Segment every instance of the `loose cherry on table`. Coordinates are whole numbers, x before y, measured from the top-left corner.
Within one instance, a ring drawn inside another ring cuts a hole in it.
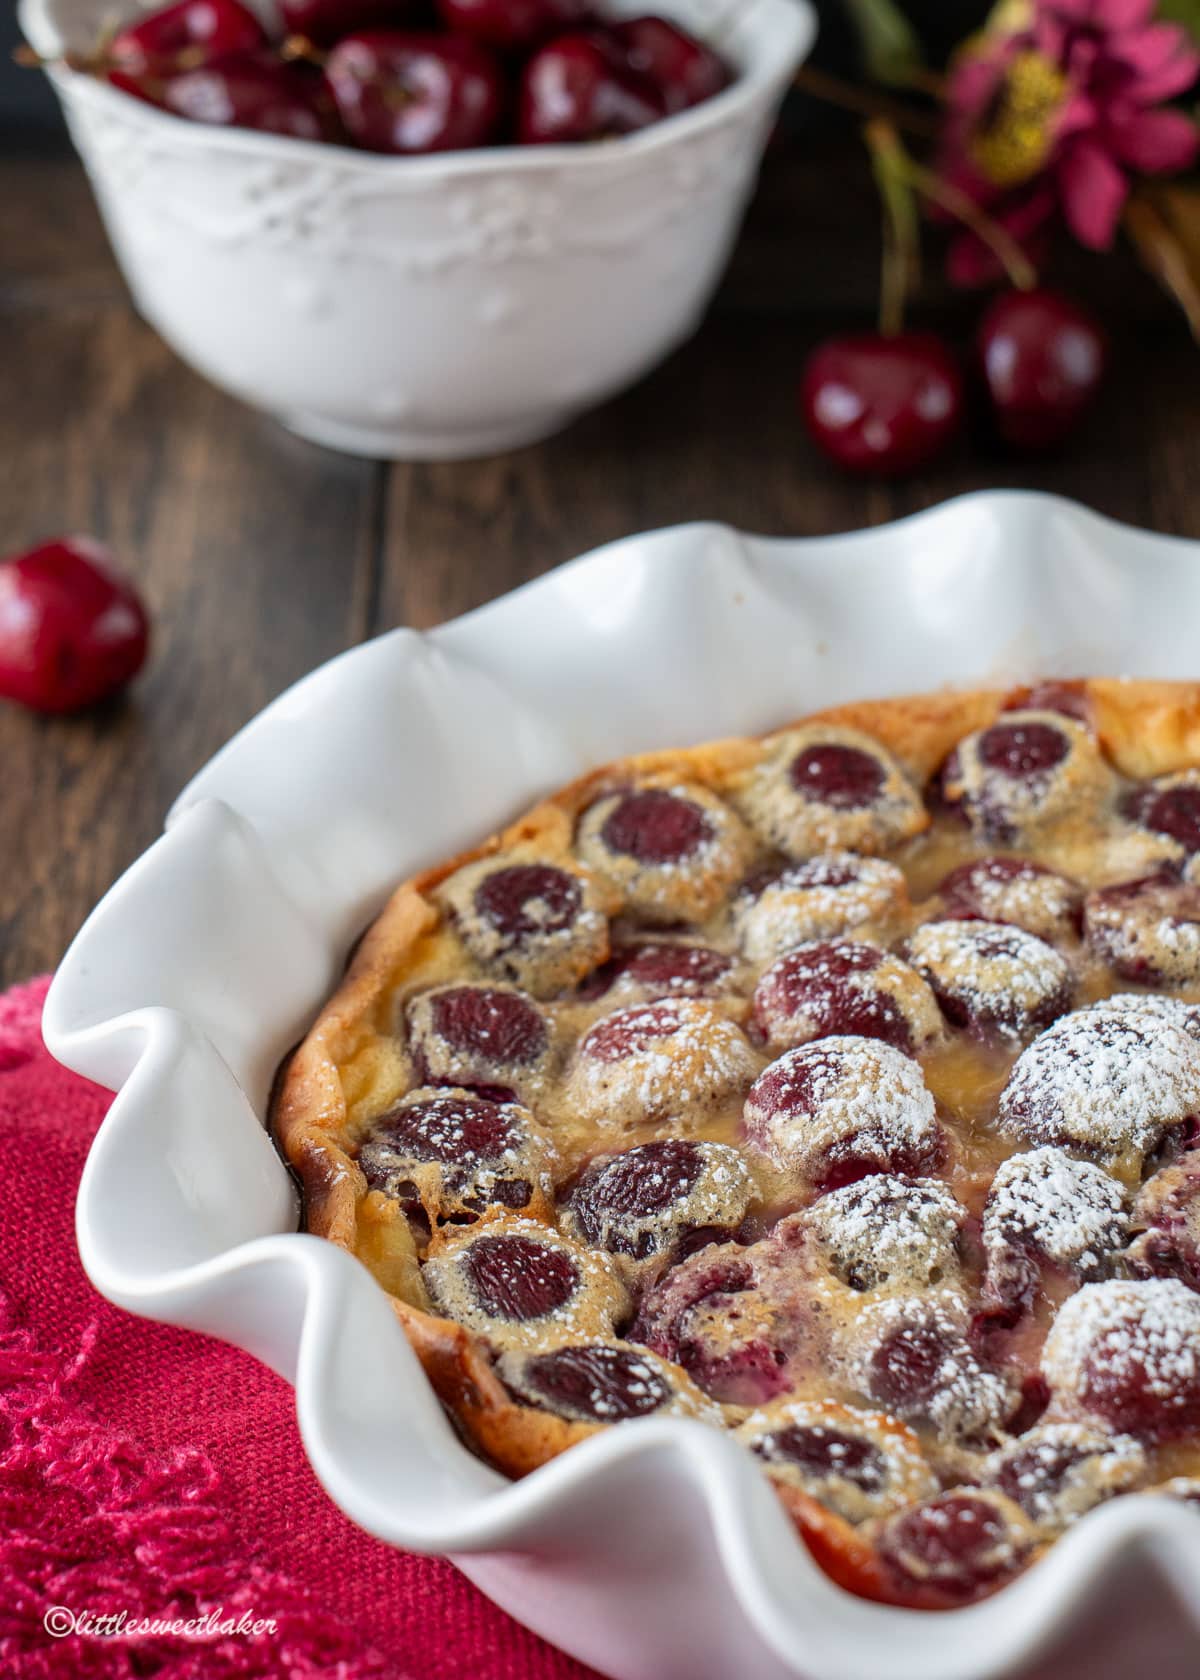
[[[418,31],[373,30],[350,35],[340,40],[325,59],[324,76],[347,132],[358,146],[378,152],[416,154],[466,149],[485,145],[496,138],[506,110],[506,84],[499,62],[486,48],[469,38]]]
[[[590,0],[438,0],[438,11],[447,29],[475,38],[492,48],[506,52],[528,52],[552,36],[577,28],[587,21],[591,13]]]
[[[1061,294],[1045,289],[1006,292],[994,300],[983,316],[977,335],[978,358],[996,428],[1003,440],[1021,449],[1053,448],[1068,436],[1095,398],[1102,382],[1107,358],[1106,336],[1085,309]]]
[[[267,45],[267,35],[257,17],[238,0],[180,0],[152,13],[119,31],[109,43],[104,61],[114,69],[132,77],[169,74],[172,70],[198,67],[232,54],[246,52]]]
[[[829,458],[843,468],[859,473],[892,476],[917,470],[938,455],[962,425],[965,391],[958,362],[946,345],[932,333],[905,332],[890,336],[866,332],[831,339],[816,348],[805,369],[800,392],[801,410],[811,437]]]
[[[564,35],[541,49],[526,65],[521,81],[518,138],[526,144],[592,141],[638,130],[667,115],[667,102],[656,84],[632,71],[622,50],[609,34],[592,31]]]
[[[76,537],[53,541],[0,562],[0,696],[45,713],[66,713],[84,708],[120,690],[134,677],[146,658],[149,635],[147,614],[134,588],[117,573],[106,550],[89,539]]]

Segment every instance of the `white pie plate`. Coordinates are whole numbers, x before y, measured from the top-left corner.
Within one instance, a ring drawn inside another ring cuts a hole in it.
[[[297,1232],[294,1187],[261,1127],[274,1069],[336,980],[346,948],[398,879],[479,837],[547,790],[613,755],[768,727],[835,700],[1054,673],[1200,676],[1200,545],[1125,530],[1063,501],[1023,494],[974,495],[886,528],[833,538],[763,541],[714,525],[687,526],[619,541],[431,634],[398,630],[332,661],[269,706],[183,791],[161,837],[106,896],[68,952],[46,1002],[45,1041],[63,1063],[119,1092],[87,1161],[77,1205],[78,1245],[101,1293],[136,1313],[205,1331],[249,1350],[294,1382],[305,1449],[332,1498],[362,1527],[397,1547],[449,1554],[489,1595],[534,1629],[618,1680],[975,1680],[1002,1675],[1183,1680],[1200,1661],[1200,1523],[1189,1509],[1160,1500],[1123,1498],[1087,1517],[1033,1570],[984,1605],[936,1616],[868,1605],[835,1588],[810,1561],[760,1473],[739,1445],[695,1422],[650,1419],[609,1430],[517,1484],[508,1484],[459,1445],[371,1276],[333,1245]]]

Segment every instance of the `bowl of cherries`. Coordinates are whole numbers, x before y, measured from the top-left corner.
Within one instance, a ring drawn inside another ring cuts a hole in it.
[[[694,330],[727,261],[780,100],[816,29],[808,0],[668,0],[668,11],[649,16],[628,0],[167,0],[129,0],[114,24],[113,0],[20,0],[22,28],[53,80],[138,309],[184,359],[213,382],[312,440],[353,453],[408,460],[488,455],[547,435],[640,377]]]

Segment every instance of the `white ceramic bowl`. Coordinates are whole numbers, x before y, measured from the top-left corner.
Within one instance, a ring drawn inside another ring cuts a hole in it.
[[[166,832],[97,908],[66,957],[46,1003],[45,1039],[62,1062],[119,1092],[88,1160],[78,1200],[78,1241],[89,1274],[103,1294],[137,1313],[210,1332],[252,1351],[295,1382],[303,1441],[324,1486],[355,1522],[394,1545],[449,1554],[497,1601],[540,1632],[618,1680],[976,1680],[1016,1674],[1067,1680],[1185,1680],[1200,1659],[1200,1521],[1166,1500],[1123,1498],[1087,1517],[1033,1570],[985,1604],[938,1616],[875,1606],[844,1595],[812,1563],[752,1459],[734,1441],[693,1421],[648,1419],[611,1429],[512,1486],[467,1453],[446,1422],[377,1285],[357,1262],[325,1241],[297,1233],[293,1185],[260,1126],[274,1069],[336,979],[345,949],[397,879],[478,838],[553,786],[614,755],[769,727],[824,703],[964,683],[1083,672],[1197,677],[1200,545],[1134,533],[1060,501],[1019,494],[968,497],[892,527],[836,538],[776,542],[700,524],[624,540],[426,635],[402,629],[336,659],[278,699],[198,776],[172,809]]]
[[[719,40],[739,75],[721,96],[637,134],[594,146],[512,147],[404,160],[182,121],[82,74],[56,67],[51,74],[137,307],[181,356],[214,383],[317,442],[359,454],[412,460],[488,454],[544,436],[640,377],[694,330],[726,264],[782,94],[816,30],[809,0],[666,0],[663,10]],[[151,8],[147,0],[19,0],[22,28],[42,56],[90,48],[113,15]],[[615,0],[615,12],[644,10],[637,0]]]

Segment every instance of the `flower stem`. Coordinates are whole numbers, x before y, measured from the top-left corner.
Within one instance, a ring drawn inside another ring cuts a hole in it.
[[[865,137],[879,168],[882,164],[917,191],[937,204],[965,226],[991,250],[1005,270],[1012,285],[1019,290],[1029,290],[1037,284],[1037,272],[1018,242],[982,210],[964,193],[912,158],[903,145],[893,126],[881,118],[875,118],[866,125]]]
[[[894,127],[924,138],[934,138],[940,130],[936,120],[889,97],[861,87],[808,65],[803,65],[794,73],[793,84],[801,91],[823,102],[831,104],[861,117],[887,119]]]

